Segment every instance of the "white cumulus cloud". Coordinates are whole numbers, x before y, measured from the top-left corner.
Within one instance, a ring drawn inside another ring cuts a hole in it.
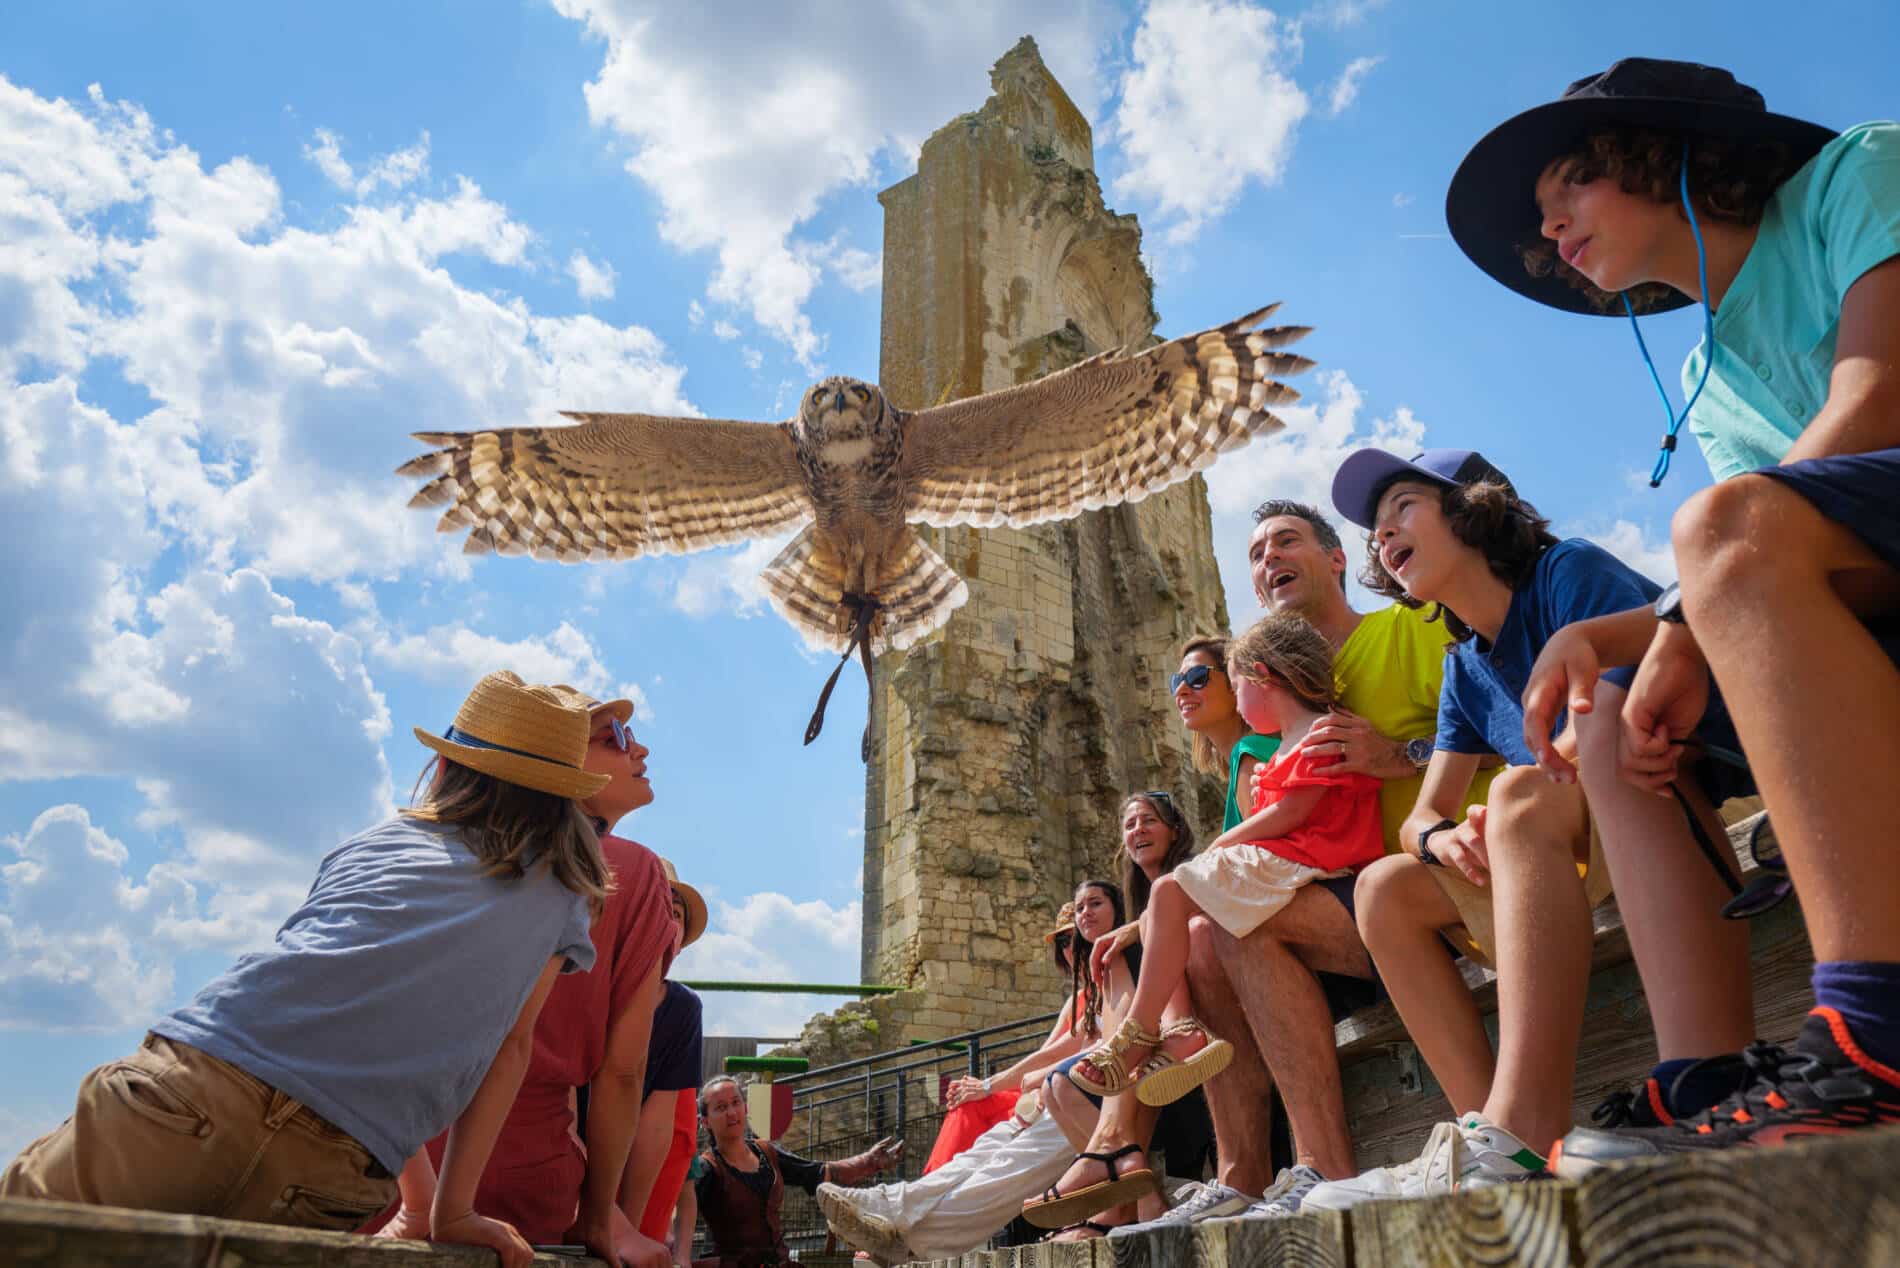
[[[630,147],[625,167],[659,199],[662,238],[680,251],[706,254],[713,266],[704,298],[715,305],[745,314],[815,372],[825,343],[805,309],[829,264],[847,286],[862,290],[870,270],[861,247],[850,257],[799,234],[834,193],[853,189],[862,198],[882,179],[881,160],[908,162],[931,130],[984,100],[986,68],[1026,31],[1035,33],[1046,61],[1086,114],[1095,106],[1094,60],[1115,16],[1084,0],[988,1],[951,6],[761,6],[736,23],[721,5],[669,6],[654,0],[553,0],[558,11],[578,22],[604,47],[600,71],[585,89],[590,116]]]
[[[610,264],[595,261],[577,249],[571,254],[567,267],[568,274],[575,282],[577,293],[582,300],[610,299],[614,296],[617,276],[615,271]]]
[[[1363,56],[1354,59],[1348,64],[1334,84],[1329,97],[1328,114],[1336,118],[1355,103],[1365,76],[1383,61],[1383,57]]]
[[[800,903],[783,894],[769,891],[747,895],[735,903],[712,896],[708,933],[683,953],[670,975],[679,979],[823,983],[850,983],[858,981],[862,914],[858,901],[835,906],[818,899]],[[813,1013],[834,1008],[848,997],[719,993],[704,994],[706,1033],[788,1037],[796,1035]]]
[[[1309,99],[1290,74],[1302,51],[1297,28],[1269,9],[1240,0],[1152,0],[1133,39],[1132,62],[1122,79],[1113,130],[1129,166],[1113,181],[1114,194],[1153,205],[1168,242],[1180,244],[1193,238],[1205,222],[1226,212],[1249,181],[1269,186],[1281,180],[1294,148],[1298,125],[1309,111]]]

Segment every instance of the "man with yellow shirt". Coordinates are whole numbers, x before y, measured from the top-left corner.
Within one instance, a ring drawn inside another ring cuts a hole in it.
[[[1236,1046],[1232,1067],[1205,1087],[1223,1160],[1222,1182],[1244,1193],[1263,1193],[1247,1214],[1293,1214],[1314,1184],[1356,1174],[1334,1046],[1333,1013],[1321,974],[1365,982],[1360,1001],[1373,999],[1374,968],[1353,923],[1352,876],[1310,884],[1281,912],[1245,939],[1235,939],[1210,922],[1196,922],[1188,976],[1199,1018]],[[1345,594],[1346,557],[1338,533],[1320,512],[1305,504],[1274,499],[1255,510],[1248,560],[1257,599],[1271,612],[1294,612],[1306,618],[1333,646],[1341,706],[1309,734],[1316,751],[1341,754],[1339,770],[1363,772],[1384,780],[1381,797],[1387,851],[1400,850],[1399,829],[1413,808],[1433,743],[1448,630],[1419,611],[1395,605],[1368,614],[1354,611]],[[1297,1162],[1268,1184],[1268,1089],[1278,1080],[1296,1141]],[[1468,798],[1481,801],[1492,771],[1476,778]]]

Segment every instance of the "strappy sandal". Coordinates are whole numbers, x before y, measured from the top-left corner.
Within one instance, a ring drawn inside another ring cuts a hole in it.
[[[1137,1097],[1143,1104],[1155,1107],[1165,1106],[1185,1096],[1227,1068],[1234,1056],[1231,1043],[1212,1035],[1198,1019],[1186,1018],[1163,1028],[1160,1037],[1162,1042],[1174,1037],[1197,1034],[1205,1037],[1207,1043],[1187,1057],[1177,1060],[1157,1048],[1156,1053],[1139,1067],[1134,1085]]]
[[[1065,1194],[1052,1184],[1041,1199],[1023,1204],[1022,1217],[1031,1224],[1045,1229],[1059,1229],[1145,1195],[1156,1188],[1156,1175],[1149,1167],[1117,1174],[1115,1163],[1130,1154],[1143,1151],[1140,1145],[1131,1143],[1109,1153],[1081,1152],[1078,1157],[1103,1162],[1110,1179]]]
[[[1135,1078],[1123,1061],[1129,1047],[1136,1046],[1158,1050],[1162,1037],[1146,1031],[1135,1017],[1129,1015],[1122,1023],[1114,1035],[1079,1058],[1066,1074],[1070,1082],[1085,1093],[1101,1097],[1117,1095],[1134,1085]],[[1101,1082],[1096,1083],[1077,1076],[1084,1065],[1100,1076]]]
[[[1115,1226],[1105,1225],[1091,1219],[1085,1219],[1048,1233],[1038,1240],[1047,1243],[1055,1243],[1063,1234],[1085,1229],[1092,1231],[1096,1236],[1092,1238],[1075,1240],[1094,1240],[1107,1237]]]

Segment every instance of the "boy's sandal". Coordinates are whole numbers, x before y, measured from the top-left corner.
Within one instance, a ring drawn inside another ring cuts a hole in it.
[[[1160,1050],[1140,1067],[1134,1084],[1137,1097],[1143,1104],[1158,1107],[1170,1104],[1191,1092],[1226,1069],[1234,1055],[1230,1042],[1212,1035],[1198,1019],[1187,1018],[1166,1027],[1161,1032],[1162,1041],[1177,1036],[1199,1034],[1206,1038],[1205,1045],[1185,1058],[1177,1060]]]
[[[1074,1240],[1093,1240],[1107,1237],[1114,1226],[1105,1225],[1091,1219],[1085,1219],[1049,1232],[1039,1240],[1043,1242],[1053,1243],[1064,1234],[1087,1229],[1094,1235],[1090,1238]]]
[[[1083,1092],[1102,1097],[1117,1095],[1134,1085],[1134,1076],[1123,1062],[1127,1051],[1132,1046],[1154,1049],[1160,1046],[1161,1036],[1146,1031],[1134,1016],[1126,1017],[1114,1035],[1082,1056],[1067,1072],[1068,1080]],[[1085,1066],[1099,1076],[1101,1082],[1095,1082],[1079,1077],[1079,1071]]]
[[[1046,1229],[1060,1229],[1144,1195],[1156,1188],[1156,1174],[1148,1167],[1117,1173],[1116,1162],[1130,1154],[1141,1152],[1141,1146],[1131,1143],[1109,1153],[1083,1152],[1077,1156],[1103,1162],[1110,1179],[1064,1194],[1053,1184],[1040,1199],[1023,1204],[1022,1216],[1029,1224]]]

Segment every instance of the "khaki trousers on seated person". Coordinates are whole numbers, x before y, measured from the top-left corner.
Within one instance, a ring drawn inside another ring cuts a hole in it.
[[[240,1069],[195,1048],[150,1034],[131,1058],[99,1067],[82,1081],[74,1115],[54,1131],[30,1145],[0,1175],[0,1197],[55,1200],[343,1231],[355,1230],[397,1197],[395,1180],[361,1145],[299,1102]]]
[[[1459,952],[1485,968],[1497,969],[1492,956],[1496,946],[1492,888],[1472,885],[1455,867],[1427,868],[1458,911],[1462,923],[1442,930],[1443,935]],[[1597,825],[1592,817],[1589,823],[1588,861],[1577,866],[1588,906],[1593,910],[1611,896],[1611,881]]]

